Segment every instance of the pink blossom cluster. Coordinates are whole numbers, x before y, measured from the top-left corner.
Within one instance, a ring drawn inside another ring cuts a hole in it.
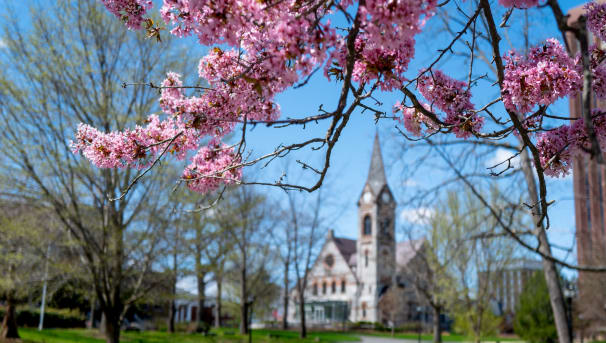
[[[548,39],[544,44],[532,48],[527,56],[520,56],[513,50],[505,58],[506,63],[502,94],[505,107],[509,110],[524,113],[530,112],[535,105],[550,105],[558,99],[577,92],[581,86],[581,75],[577,67],[578,59],[571,59],[557,39]]]
[[[145,126],[137,126],[131,130],[117,131],[105,133],[85,124],[79,124],[74,140],[71,144],[74,153],[80,152],[99,168],[133,167],[141,169],[147,166],[154,160],[150,159],[165,149],[174,154],[181,160],[185,158],[187,151],[197,148],[198,137],[196,131],[186,128],[185,124],[178,118],[171,118],[164,120],[155,115],[150,115]]]
[[[191,190],[202,193],[207,193],[216,190],[221,184],[233,184],[241,180],[241,168],[237,167],[241,161],[240,156],[234,151],[233,147],[229,147],[214,141],[200,149],[192,159],[192,163],[186,167],[183,173],[183,179],[186,180],[188,186]]]
[[[153,0],[101,0],[102,2],[109,11],[117,17],[124,21],[127,27],[131,29],[140,29],[146,12],[153,7]]]
[[[356,58],[353,73],[353,81],[361,83],[367,83],[376,79],[380,88],[385,91],[390,91],[399,88],[405,79],[404,75],[415,52],[415,35],[420,32],[426,20],[433,15],[437,1],[431,0],[416,0],[412,1],[400,0],[387,1],[383,0],[369,0],[360,9],[361,19],[361,29],[355,43]],[[344,70],[347,58],[347,50],[344,42],[340,41],[338,46],[331,56],[332,63],[325,64],[325,74],[329,78],[335,64]]]
[[[592,73],[592,88],[595,93],[597,97],[602,99],[606,98],[606,64],[602,63],[606,60],[606,52],[597,44],[595,44],[590,47],[590,65]],[[582,73],[582,65],[579,63],[578,67],[579,73]]]
[[[456,137],[463,138],[468,138],[475,133],[479,133],[483,125],[483,118],[477,115],[471,102],[471,94],[465,82],[459,81],[449,77],[437,69],[436,71],[426,72],[418,81],[417,87],[421,94],[434,106],[446,113],[445,123],[451,125]]]
[[[592,147],[585,128],[583,119],[577,119],[570,125],[563,125],[553,130],[543,132],[538,135],[536,145],[540,155],[540,160],[546,175],[558,177],[567,175],[571,167],[573,157],[587,152]],[[598,139],[601,149],[606,149],[606,113],[594,109],[592,113],[594,130]]]
[[[599,3],[592,1],[585,5],[587,20],[587,28],[598,38],[602,41],[606,41],[606,3]]]
[[[500,4],[505,7],[525,9],[533,7],[538,5],[539,1],[537,0],[499,0],[499,4]]]
[[[436,124],[433,121],[420,111],[413,107],[409,107],[405,106],[399,102],[397,102],[394,107],[394,113],[402,111],[402,117],[398,118],[399,121],[402,122],[405,128],[408,132],[414,136],[418,137],[435,132],[438,128]],[[427,104],[422,104],[423,107],[429,111],[431,111],[431,107]],[[423,126],[426,126],[424,131]]]

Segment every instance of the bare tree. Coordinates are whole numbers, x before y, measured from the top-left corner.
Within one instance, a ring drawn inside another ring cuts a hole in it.
[[[245,334],[249,333],[249,315],[255,300],[255,295],[251,290],[263,273],[258,272],[263,269],[268,257],[266,234],[270,229],[267,223],[268,216],[265,197],[258,194],[253,188],[245,187],[238,187],[231,190],[220,207],[216,207],[216,223],[232,242],[234,248],[231,260],[236,275],[235,282],[239,289],[238,296],[240,304],[240,333]]]

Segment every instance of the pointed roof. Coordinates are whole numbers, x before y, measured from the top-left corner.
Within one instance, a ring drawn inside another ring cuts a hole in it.
[[[367,181],[366,183],[369,185],[373,193],[377,196],[383,187],[387,184],[387,180],[385,174],[384,167],[380,145],[378,131],[375,136],[369,171]]]

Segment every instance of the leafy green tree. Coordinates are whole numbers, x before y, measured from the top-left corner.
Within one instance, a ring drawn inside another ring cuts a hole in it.
[[[514,323],[514,332],[523,339],[531,343],[549,343],[556,342],[558,337],[554,321],[554,317],[550,301],[547,284],[542,273],[535,272],[533,276],[526,282],[525,287],[519,298],[519,302],[516,308],[516,313]]]

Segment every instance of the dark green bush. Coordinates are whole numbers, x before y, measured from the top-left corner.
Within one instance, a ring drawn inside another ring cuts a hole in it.
[[[78,311],[65,309],[60,309],[46,308],[44,318],[44,328],[80,328],[85,327],[85,316]],[[40,313],[39,309],[19,308],[17,311],[17,325],[20,327],[37,327],[39,323]],[[4,308],[0,308],[0,320],[4,319],[5,310]]]
[[[530,343],[552,343],[557,342],[557,332],[554,322],[554,318],[550,302],[548,290],[546,282],[542,272],[535,272],[533,276],[526,282],[524,289],[520,296],[516,311],[514,322],[514,332],[521,338]]]

